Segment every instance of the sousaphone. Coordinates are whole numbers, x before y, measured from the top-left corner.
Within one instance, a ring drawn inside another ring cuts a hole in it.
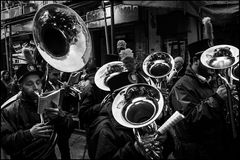
[[[237,118],[238,112],[234,112],[233,107],[234,106],[233,99],[232,91],[231,87],[233,82],[230,78],[233,78],[234,76],[228,73],[234,71],[235,74],[237,70],[236,66],[239,61],[239,49],[233,46],[229,45],[218,45],[212,47],[208,49],[203,52],[200,58],[201,63],[208,68],[218,70],[219,70],[224,74],[219,73],[218,75],[222,80],[225,84],[227,91],[227,109],[229,117],[228,119],[231,125],[233,139],[237,137],[237,133],[236,126],[237,122],[235,121]],[[230,76],[230,77],[227,76],[231,75]]]
[[[33,21],[33,37],[37,48],[39,52],[46,62],[55,68],[61,71],[66,72],[73,72],[77,71],[81,69],[86,65],[89,60],[91,56],[92,43],[90,34],[84,22],[80,16],[76,12],[70,8],[64,5],[58,4],[48,4],[39,9],[35,15]]]

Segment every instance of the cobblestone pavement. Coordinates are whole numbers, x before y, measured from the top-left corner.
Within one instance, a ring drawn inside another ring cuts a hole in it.
[[[75,131],[71,136],[69,142],[70,147],[71,159],[89,159],[89,158],[86,147],[86,138],[83,132]],[[56,145],[55,151],[58,159],[62,159],[60,157],[60,154],[57,146]]]

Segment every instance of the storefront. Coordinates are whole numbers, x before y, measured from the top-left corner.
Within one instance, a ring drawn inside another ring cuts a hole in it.
[[[93,46],[93,52],[96,59],[96,65],[99,67],[108,62],[114,60],[118,60],[118,55],[116,47],[118,40],[125,40],[127,44],[127,48],[131,48],[135,54],[136,50],[137,39],[136,34],[139,34],[141,31],[139,26],[143,24],[140,24],[139,9],[137,6],[127,5],[117,4],[119,5],[114,5],[114,34],[111,30],[111,19],[110,6],[106,6],[106,27],[105,25],[104,16],[104,12],[102,8],[93,11],[87,12],[86,17],[86,24],[90,31],[92,36]],[[110,51],[106,50],[108,46],[110,49]],[[111,47],[115,47],[112,51]],[[110,39],[113,38],[113,41]]]

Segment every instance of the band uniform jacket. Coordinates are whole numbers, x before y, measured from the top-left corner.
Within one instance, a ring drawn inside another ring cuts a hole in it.
[[[174,111],[177,110],[185,115],[185,119],[179,122],[174,128],[178,138],[179,143],[178,150],[175,156],[182,159],[218,159],[223,158],[223,156],[226,152],[226,125],[224,119],[224,110],[225,104],[223,100],[215,93],[212,87],[205,82],[200,80],[192,69],[188,66],[184,76],[176,82],[171,91],[169,97],[169,102],[171,107]]]
[[[90,158],[93,159],[116,160],[122,160],[128,159],[135,160],[145,160],[146,158],[136,150],[134,146],[134,142],[136,141],[136,137],[133,133],[133,129],[125,127],[119,124],[114,118],[112,114],[112,102],[115,96],[119,92],[115,91],[114,93],[110,94],[106,100],[100,105],[99,114],[90,124],[87,130],[87,135],[88,153]],[[163,146],[163,156],[166,157],[174,150],[175,143],[172,136],[168,132],[166,137],[167,137],[165,141],[160,144]]]
[[[38,113],[37,115],[37,107],[34,103],[27,100],[22,97],[21,92],[18,93],[10,103],[5,105],[7,106],[2,106],[1,111],[1,147],[8,153],[6,154],[10,154],[12,158],[16,158],[18,159],[21,157],[14,157],[15,154],[21,152],[22,149],[31,143],[34,139],[30,132],[31,127],[36,124],[41,122],[40,121],[40,117]],[[58,133],[62,132],[63,128],[67,128],[63,130],[68,130],[72,128],[73,128],[73,122],[71,118],[69,117],[59,117],[54,126],[54,127]],[[54,149],[52,154],[50,154],[52,160],[54,153]]]

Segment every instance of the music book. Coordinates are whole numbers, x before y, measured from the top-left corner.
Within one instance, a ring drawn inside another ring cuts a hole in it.
[[[63,89],[59,89],[59,90],[43,93],[44,94],[40,96],[38,102],[38,109],[37,113],[39,114],[43,114],[44,113],[44,109],[48,108],[52,108],[53,107],[53,103],[52,105],[53,102],[56,106],[60,106],[61,104],[61,90]]]

